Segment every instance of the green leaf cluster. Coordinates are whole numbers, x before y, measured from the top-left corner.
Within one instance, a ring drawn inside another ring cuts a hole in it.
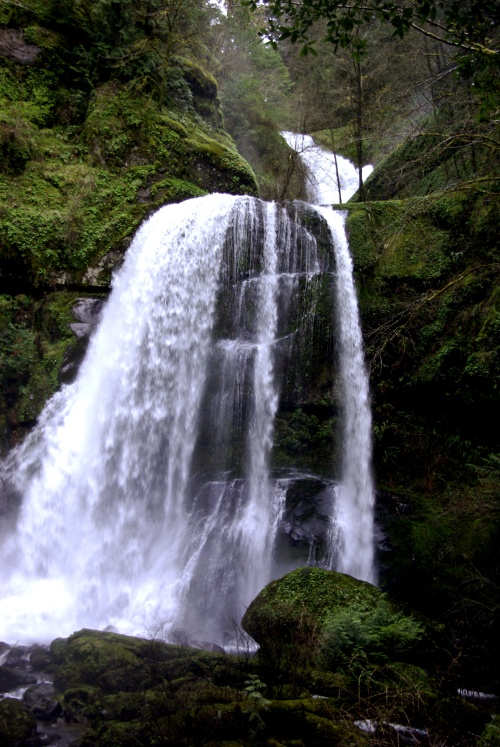
[[[410,3],[402,3],[397,0],[378,0],[346,2],[342,0],[305,0],[299,4],[291,0],[266,0],[267,24],[261,34],[270,40],[272,47],[288,39],[292,44],[300,43],[302,55],[316,54],[316,40],[318,36],[334,46],[335,52],[338,48],[351,49],[357,61],[366,50],[366,41],[359,32],[375,18],[391,27],[394,36],[404,38],[410,30],[415,29],[428,36],[456,47],[458,51],[458,73],[464,77],[473,76],[477,87],[489,94],[498,93],[498,83],[500,72],[500,56],[497,31],[500,24],[500,14],[496,0],[472,0],[465,5],[457,1],[448,2],[444,0],[414,0]],[[260,5],[256,0],[246,0],[243,4],[256,11]]]
[[[422,638],[424,634],[423,626],[413,616],[408,615],[394,607],[385,597],[381,597],[373,608],[360,605],[353,605],[347,610],[336,610],[328,615],[323,628],[321,643],[321,653],[325,667],[337,671],[352,671],[352,667],[359,669],[366,666],[369,661],[379,664],[404,658],[412,651]]]

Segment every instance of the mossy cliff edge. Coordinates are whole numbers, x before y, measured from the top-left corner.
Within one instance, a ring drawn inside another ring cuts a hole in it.
[[[190,34],[188,14],[175,29],[159,3],[103,3],[57,3],[50,0],[32,0],[25,3],[5,3],[0,10],[0,270],[1,362],[0,427],[4,447],[15,441],[33,423],[46,400],[59,384],[59,372],[66,350],[78,342],[68,327],[75,298],[108,290],[112,268],[119,264],[138,225],[161,205],[216,191],[237,194],[255,194],[258,188],[251,168],[239,155],[222,122],[215,79],[204,64],[210,55],[200,42],[191,46],[183,41]],[[195,17],[196,7],[187,8],[198,25],[203,19]]]
[[[498,672],[492,662],[499,640],[498,587],[500,576],[500,473],[498,420],[500,413],[500,302],[499,289],[500,255],[497,230],[498,198],[493,192],[464,191],[436,192],[422,197],[348,205],[347,227],[355,262],[366,350],[372,387],[376,479],[381,492],[379,503],[388,536],[381,553],[382,580],[395,594],[436,618],[442,619],[453,632],[457,667],[469,681],[490,681],[490,687],[498,687]]]

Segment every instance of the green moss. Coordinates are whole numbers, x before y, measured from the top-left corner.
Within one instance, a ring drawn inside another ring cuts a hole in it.
[[[338,418],[331,415],[331,404],[325,403],[323,408],[315,408],[315,412],[308,412],[301,408],[290,412],[279,412],[275,421],[273,453],[273,465],[277,467],[288,466],[308,468],[322,474],[330,474],[335,462],[335,455],[333,451],[335,433],[337,432]]]
[[[71,309],[77,297],[76,293],[59,292],[50,294],[38,301],[27,295],[10,296],[0,296],[0,320],[3,328],[0,337],[0,414],[4,445],[20,437],[25,429],[33,424],[48,398],[55,392],[60,383],[60,369],[65,357],[78,341],[69,326],[74,320]]]
[[[20,701],[9,698],[4,698],[0,703],[0,741],[3,747],[17,747],[20,743],[24,743],[32,734],[35,730],[36,723],[35,718]]]
[[[218,93],[217,82],[213,75],[205,69],[197,62],[191,59],[184,57],[175,57],[173,61],[182,69],[183,75],[190,87],[196,103],[196,99],[207,99],[210,101],[215,101]]]
[[[52,50],[57,49],[61,43],[61,37],[56,32],[39,25],[36,24],[24,27],[23,32],[24,38],[27,43],[35,45],[43,49]]]
[[[282,607],[287,610],[294,610],[299,617],[305,606],[319,623],[323,623],[332,608],[347,606],[363,600],[374,605],[380,594],[376,588],[364,582],[345,575],[317,568],[308,567],[299,569],[288,574],[284,577],[267,585],[248,609],[243,619],[244,629],[259,642],[258,618],[272,617],[273,611]]]
[[[478,747],[499,747],[500,743],[500,724],[497,716],[495,714],[490,722],[486,726],[482,735],[478,743]]]
[[[347,225],[350,243],[357,269],[361,272],[374,272],[375,277],[390,283],[396,280],[410,280],[416,288],[428,287],[444,276],[456,263],[456,258],[449,249],[449,235],[440,225],[443,221],[438,208],[442,206],[444,211],[449,201],[445,200],[443,205],[434,199],[432,201],[415,199],[406,201],[386,201],[382,203],[369,203],[359,207],[349,206]],[[457,199],[457,212],[460,212],[460,200]]]
[[[0,147],[4,155],[0,172],[0,262],[29,277],[34,284],[49,283],[55,278],[79,282],[89,264],[96,264],[108,251],[122,248],[122,242],[132,234],[146,215],[157,205],[215,191],[238,193],[256,192],[255,179],[248,165],[237,153],[231,140],[188,113],[171,112],[125,85],[112,80],[95,90],[82,129],[54,126],[47,128],[58,104],[58,83],[53,73],[43,69],[28,70],[23,76],[12,64],[0,67],[0,96],[5,104],[0,122]]]
[[[67,645],[60,650],[61,661],[56,671],[55,680],[56,685],[61,691],[86,685],[96,687],[103,693],[134,692],[140,690],[145,683],[151,681],[152,673],[144,662],[149,642],[118,635],[84,630],[68,638]]]
[[[317,568],[302,568],[268,584],[247,609],[241,625],[259,644],[259,662],[262,669],[262,677],[272,688],[275,696],[282,697],[290,682],[296,698],[304,685],[335,696],[349,687],[350,678],[373,677],[374,668],[388,666],[397,661],[410,661],[417,651],[423,653],[421,646],[425,627],[379,589],[349,576]],[[388,670],[385,676],[391,681],[390,688],[397,689],[401,684],[401,677]],[[318,669],[337,673],[330,678],[318,673]]]
[[[161,202],[170,201],[180,201],[186,199],[205,195],[207,192],[188,182],[174,178],[167,178],[154,183],[150,190],[151,197]]]

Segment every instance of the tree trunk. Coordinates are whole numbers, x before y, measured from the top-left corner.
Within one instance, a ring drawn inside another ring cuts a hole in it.
[[[362,173],[363,163],[363,102],[362,98],[363,92],[362,86],[361,63],[359,55],[354,53],[353,56],[353,62],[355,78],[355,109],[354,132],[359,183],[358,191],[360,200],[365,201],[365,193]]]

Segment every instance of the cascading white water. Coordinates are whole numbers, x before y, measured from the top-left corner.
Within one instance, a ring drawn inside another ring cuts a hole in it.
[[[298,153],[308,172],[307,191],[309,202],[316,205],[328,205],[344,203],[357,191],[359,184],[359,175],[351,161],[316,144],[312,136],[291,132],[281,132],[288,145]],[[363,166],[362,173],[364,181],[374,169],[371,165]]]
[[[84,626],[98,628],[113,624],[123,633],[184,630],[190,638],[218,640],[238,620],[255,594],[275,573],[273,547],[290,479],[269,479],[269,460],[281,380],[291,387],[304,384],[300,364],[285,362],[302,359],[313,331],[319,289],[330,283],[333,258],[330,247],[319,252],[315,238],[301,224],[298,208],[268,205],[254,198],[212,195],[160,209],[138,232],[113,283],[114,287],[75,383],[62,388],[48,403],[34,431],[1,465],[0,481],[21,498],[14,530],[5,532],[0,545],[3,587],[0,593],[0,640],[46,640]],[[342,483],[356,504],[361,482],[353,471]],[[352,519],[339,512],[341,527]],[[332,228],[333,239],[343,241]]]
[[[268,478],[268,458],[272,445],[274,419],[278,403],[277,383],[274,374],[272,345],[276,336],[277,322],[277,241],[275,221],[275,206],[269,203],[266,207],[266,214],[263,264],[256,316],[256,341],[253,389],[254,393],[253,416],[250,421],[249,436],[249,488],[250,496],[240,521],[231,528],[244,547],[245,559],[244,564],[247,588],[253,592],[252,597],[264,586],[268,579],[272,550],[272,538],[268,535],[272,525],[272,508]],[[255,558],[262,558],[264,563],[255,563]]]
[[[327,208],[317,207],[327,221],[334,241],[336,261],[336,292],[335,299],[339,348],[339,376],[342,393],[341,399],[343,409],[341,469],[332,531],[339,546],[334,549],[336,557],[336,569],[362,580],[376,583],[374,535],[374,514],[375,494],[371,468],[372,449],[371,412],[368,377],[365,367],[363,345],[353,273],[353,267],[344,227],[345,215]]]
[[[82,625],[94,627],[116,624],[123,630],[142,630],[151,610],[167,624],[171,621],[182,589],[180,559],[189,540],[186,490],[205,376],[223,245],[236,197],[215,195],[195,202],[189,201],[159,211],[140,229],[117,276],[100,325],[75,384],[60,391],[48,405],[37,428],[6,465],[23,499],[16,533],[8,539],[2,553],[2,570],[11,570],[0,608],[3,637],[31,637],[40,640]]]
[[[2,539],[0,558],[4,583],[0,601],[0,639],[45,640],[83,626],[99,628],[112,624],[125,633],[184,628],[191,637],[216,639],[240,617],[255,594],[271,578],[273,546],[284,492],[268,479],[268,464],[278,397],[277,348],[289,349],[293,342],[276,339],[279,323],[285,329],[293,291],[320,271],[315,241],[283,208],[251,198],[213,195],[161,209],[139,230],[114,281],[113,290],[76,382],[57,393],[46,407],[35,430],[2,464],[2,482],[22,497],[16,528]]]
[[[343,202],[354,194],[358,186],[358,178],[356,170],[350,161],[318,147],[310,136],[291,133],[282,133],[290,146],[298,151],[310,175],[310,200],[329,225],[335,251],[336,267],[335,300],[339,349],[339,376],[342,393],[341,399],[343,412],[341,468],[332,524],[332,538],[330,544],[330,565],[343,572],[372,583],[376,582],[374,528],[375,493],[371,469],[372,448],[371,413],[368,376],[365,367],[362,337],[352,263],[345,231],[345,214],[321,205],[338,202],[337,168],[339,175]],[[364,177],[371,173],[372,166],[364,168]]]

